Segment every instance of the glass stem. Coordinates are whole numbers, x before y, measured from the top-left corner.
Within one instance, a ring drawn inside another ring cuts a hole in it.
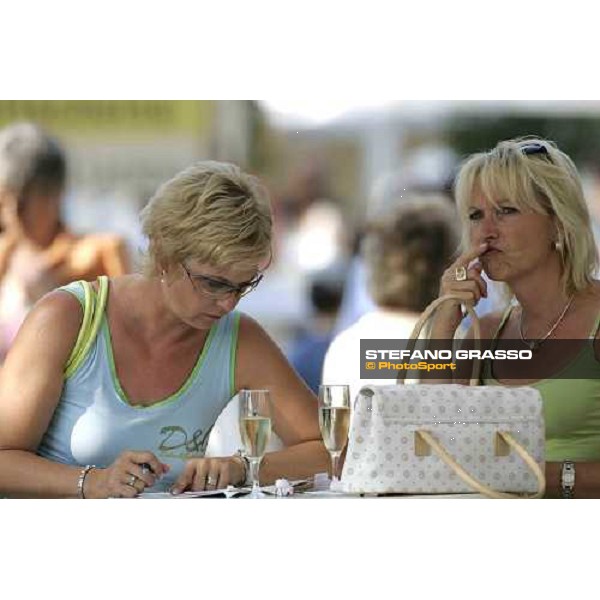
[[[338,461],[338,459],[340,455],[340,453],[336,452],[331,452],[331,480],[337,479]]]
[[[259,470],[261,459],[259,458],[249,458],[250,468],[250,472],[252,484],[252,491],[260,491],[259,474]]]

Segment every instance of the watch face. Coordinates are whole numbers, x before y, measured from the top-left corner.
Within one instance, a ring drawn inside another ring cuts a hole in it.
[[[570,488],[574,487],[575,481],[575,467],[574,463],[568,461],[563,464],[561,475],[561,484],[563,488]]]

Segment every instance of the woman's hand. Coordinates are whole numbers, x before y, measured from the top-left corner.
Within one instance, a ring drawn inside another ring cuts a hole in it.
[[[226,488],[229,485],[236,485],[242,483],[245,479],[245,464],[241,457],[204,458],[192,459],[187,461],[184,470],[171,489],[172,493],[177,494],[186,491],[200,491]]]
[[[460,297],[455,302],[447,301],[436,311],[430,335],[431,339],[451,339],[454,335],[463,318],[460,308],[461,303],[469,304],[474,307],[482,297],[487,297],[487,285],[481,275],[482,267],[479,262],[471,263],[485,252],[488,248],[487,244],[481,244],[458,257],[443,274],[441,279],[439,296],[453,295]]]
[[[440,296],[449,295],[460,296],[465,302],[475,306],[482,297],[487,297],[487,285],[481,274],[483,269],[481,263],[477,262],[469,266],[472,262],[483,254],[488,248],[487,242],[471,249],[460,256],[457,259],[442,275],[440,287]]]
[[[147,487],[153,486],[158,479],[169,470],[170,466],[159,461],[153,453],[145,451],[140,452],[134,451],[124,451],[108,468],[91,470],[85,479],[84,494],[86,498],[133,498]]]

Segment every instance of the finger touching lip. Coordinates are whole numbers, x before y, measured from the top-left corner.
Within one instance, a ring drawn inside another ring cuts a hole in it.
[[[485,253],[489,247],[488,242],[483,243],[478,245],[474,247],[464,255],[464,260],[465,258],[468,263],[474,260]]]

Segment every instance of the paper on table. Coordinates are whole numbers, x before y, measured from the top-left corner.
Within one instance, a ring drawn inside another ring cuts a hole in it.
[[[250,488],[236,488],[232,490],[224,488],[224,489],[197,491],[189,491],[178,494],[173,494],[169,492],[144,492],[138,495],[137,498],[144,499],[190,499],[206,497],[231,497],[246,494],[250,492]]]
[[[251,487],[237,488],[230,486],[230,487],[216,490],[194,491],[189,491],[178,494],[172,494],[169,492],[143,492],[136,497],[142,499],[188,499],[208,497],[224,497],[229,498],[247,494],[251,492]],[[298,491],[303,490],[311,484],[311,480],[297,480],[289,483]],[[276,496],[276,485],[261,487],[261,491],[267,494]]]

